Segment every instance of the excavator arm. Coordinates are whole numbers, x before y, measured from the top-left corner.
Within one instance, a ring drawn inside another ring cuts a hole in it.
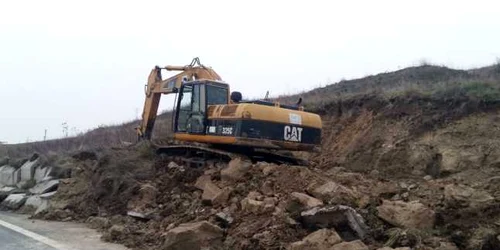
[[[153,127],[156,119],[161,96],[163,94],[177,93],[184,82],[199,80],[210,80],[221,81],[220,76],[215,71],[210,68],[203,66],[200,62],[198,58],[194,58],[190,65],[184,66],[172,66],[160,67],[156,66],[151,72],[149,76],[145,91],[146,96],[142,116],[141,124],[136,128],[139,138],[144,139],[151,139]],[[163,81],[161,71],[163,69],[169,71],[181,71],[181,72]]]

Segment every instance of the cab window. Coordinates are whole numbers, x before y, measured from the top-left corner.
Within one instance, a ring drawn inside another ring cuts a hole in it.
[[[228,90],[229,89],[211,85],[206,85],[206,93],[207,105],[228,104]]]

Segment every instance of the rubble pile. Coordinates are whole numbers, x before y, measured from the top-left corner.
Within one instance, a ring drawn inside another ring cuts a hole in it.
[[[262,162],[253,163],[237,158],[226,164],[214,163],[204,168],[186,167],[158,156],[142,155],[141,150],[132,148],[106,150],[99,153],[85,151],[72,156],[70,176],[34,178],[42,165],[33,164],[33,160],[12,172],[7,166],[0,176],[3,180],[11,180],[10,174],[33,166],[34,186],[24,189],[11,184],[2,188],[9,195],[4,196],[2,207],[33,214],[35,218],[81,221],[102,232],[102,240],[121,243],[134,249],[372,249],[441,249],[499,249],[487,247],[498,244],[498,222],[500,218],[496,204],[500,191],[493,184],[498,178],[490,177],[489,185],[472,185],[466,182],[457,185],[457,176],[438,178],[385,179],[373,174],[354,173],[342,168],[333,168],[327,171],[314,167],[279,165]],[[18,184],[30,180],[15,177]]]

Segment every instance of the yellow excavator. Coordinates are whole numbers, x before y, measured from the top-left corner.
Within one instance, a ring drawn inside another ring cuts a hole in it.
[[[150,140],[157,115],[161,94],[176,94],[172,117],[172,134],[168,139],[172,142],[167,145],[158,145],[158,152],[169,155],[195,159],[188,162],[202,165],[206,158],[216,157],[228,159],[243,155],[255,161],[260,160],[279,163],[304,164],[304,162],[292,156],[289,151],[318,151],[321,140],[321,133],[322,123],[319,115],[305,111],[299,102],[295,105],[285,105],[275,102],[261,100],[243,101],[241,93],[237,92],[231,92],[228,84],[212,69],[201,64],[199,58],[194,58],[190,64],[185,66],[177,66],[155,67],[150,73],[145,91],[146,98],[141,122],[136,129],[140,139]],[[162,79],[162,70],[171,71],[180,71],[180,73],[166,79]]]

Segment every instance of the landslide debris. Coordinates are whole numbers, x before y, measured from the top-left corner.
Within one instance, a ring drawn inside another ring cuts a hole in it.
[[[35,217],[58,220],[79,220],[103,232],[103,240],[121,243],[134,249],[220,249],[394,249],[407,247],[418,249],[494,249],[482,247],[492,245],[499,231],[494,222],[500,220],[495,200],[500,194],[500,190],[490,184],[476,185],[472,188],[456,182],[456,176],[427,180],[420,177],[387,179],[369,174],[354,173],[342,168],[333,168],[325,172],[321,166],[313,167],[278,165],[261,162],[254,164],[237,159],[227,164],[214,164],[207,168],[193,168],[179,165],[164,158],[144,153],[145,149],[131,147],[88,153],[73,156],[74,169],[71,177],[60,181],[58,191],[51,200],[50,208]],[[237,178],[222,178],[223,173],[237,173]],[[494,183],[498,179],[490,177],[489,183]]]

